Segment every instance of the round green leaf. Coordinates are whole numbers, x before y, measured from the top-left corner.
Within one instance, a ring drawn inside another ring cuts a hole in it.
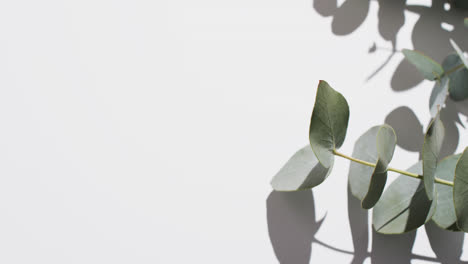
[[[271,182],[273,189],[277,191],[293,191],[312,188],[322,183],[329,174],[332,168],[326,168],[321,164],[318,161],[310,146],[307,145],[295,153],[274,177]]]
[[[468,232],[468,148],[465,148],[464,152],[458,160],[455,171],[454,183],[453,192],[453,197],[455,209],[457,220],[457,226],[465,232]]]
[[[387,125],[382,125],[378,131],[376,140],[377,144],[376,146],[377,148],[378,160],[370,181],[367,193],[363,200],[361,205],[365,209],[369,209],[373,207],[378,201],[382,194],[387,180],[387,173],[388,165],[392,159],[396,144],[397,139],[395,132],[391,126]]]
[[[373,173],[374,168],[368,166],[353,162],[351,162],[349,172],[348,178],[348,182],[351,192],[353,196],[362,201],[366,195],[369,188],[371,177]],[[377,136],[380,126],[374,126],[367,131],[362,135],[359,138],[355,143],[352,155],[355,158],[373,163],[376,163],[378,159],[378,155],[376,145]]]
[[[463,53],[463,52],[455,42],[451,39],[450,38],[450,42],[452,46],[458,55],[465,66],[465,68],[468,68],[468,61],[464,54]]]
[[[450,82],[448,77],[445,77],[440,80],[436,80],[435,84],[430,97],[429,104],[430,112],[432,117],[435,117],[439,108],[443,107],[445,104],[446,99],[449,92],[449,84]]]
[[[387,234],[399,234],[411,231],[425,224],[431,217],[435,211],[436,203],[428,199],[424,189],[424,185],[421,180],[403,175],[400,175],[396,180],[391,183],[373,209],[373,227],[377,232]],[[419,162],[407,170],[410,172],[421,174],[422,170],[422,163]]]
[[[456,71],[447,76],[450,79],[449,83],[449,87],[448,91],[451,98],[456,101],[463,100],[468,98],[468,69],[464,67]],[[443,67],[446,71],[454,68],[463,63],[460,58],[457,54],[449,54],[444,60],[442,64]]]
[[[437,196],[437,205],[436,210],[433,216],[432,215],[432,220],[441,228],[453,231],[459,231],[456,222],[457,218],[456,217],[453,198],[453,187],[441,184],[437,184],[435,185]],[[445,180],[450,181],[454,181],[455,170],[457,162],[461,154],[449,156],[441,160],[438,165],[436,171],[436,177]]]
[[[438,112],[435,117],[431,122],[429,126],[425,135],[422,152],[423,172],[423,180],[427,196],[431,201],[434,197],[434,189],[435,181],[434,183],[436,169],[443,140],[445,131],[442,121],[440,119],[440,115]]]
[[[328,83],[324,81],[320,81],[318,86],[316,98],[310,124],[309,135],[310,144],[319,161],[324,167],[329,168],[333,165],[334,156],[333,151],[338,148],[343,144],[346,134],[349,117],[349,109],[347,101],[341,94],[330,87]]]
[[[416,67],[420,71],[424,78],[429,80],[433,80],[440,77],[444,72],[442,66],[429,57],[418,51],[414,51],[406,49],[403,49],[403,53],[406,59]]]

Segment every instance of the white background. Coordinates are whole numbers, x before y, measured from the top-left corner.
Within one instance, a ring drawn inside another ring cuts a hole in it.
[[[426,81],[409,90],[398,92],[391,88],[391,78],[403,55],[398,52],[370,82],[365,79],[389,57],[391,44],[378,33],[378,2],[372,1],[366,21],[347,36],[334,35],[331,25],[333,17],[323,17],[314,10],[311,0],[286,0],[114,1],[108,0],[50,1],[1,1],[0,9],[0,263],[278,263],[269,234],[266,201],[271,192],[270,180],[293,153],[308,142],[308,126],[318,80],[325,79],[348,99],[351,113],[347,137],[341,151],[350,154],[355,140],[371,126],[382,124],[389,113],[401,106],[409,106],[425,127],[429,120],[428,101],[432,85]],[[314,190],[316,219],[326,218],[314,237],[339,249],[353,251],[347,208],[347,161],[337,158],[334,170],[326,182]],[[353,256],[313,244],[311,263],[349,263]],[[405,24],[398,34],[397,49],[413,47],[411,33],[419,15],[407,11]],[[412,253],[435,258],[423,227],[417,234]],[[397,148],[392,166],[404,169],[418,160],[418,154]],[[461,138],[458,151],[468,144],[465,129],[457,124]],[[367,52],[374,42],[379,48],[373,53]],[[432,263],[414,259],[411,263]],[[416,1],[429,6],[431,1]]]

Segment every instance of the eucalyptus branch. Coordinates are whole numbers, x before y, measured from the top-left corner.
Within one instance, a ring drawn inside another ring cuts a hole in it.
[[[333,150],[333,154],[357,163],[371,167],[375,168],[377,164],[365,161],[351,157],[337,151],[338,150]],[[423,180],[423,176],[418,174],[390,167],[389,166],[386,170],[396,172],[400,174],[415,178],[422,180]],[[434,182],[441,184],[453,187],[453,182],[447,181],[436,177]]]
[[[396,133],[390,125],[374,126],[359,137],[354,146],[353,156],[348,156],[338,151],[345,139],[349,120],[349,106],[343,95],[335,90],[326,81],[320,81],[310,122],[309,133],[309,144],[295,153],[273,179],[271,185],[276,191],[295,191],[313,188],[321,184],[329,176],[334,164],[335,155],[366,166],[351,166],[348,178],[351,193],[360,200],[363,209],[373,209],[373,227],[378,232],[386,234],[397,234],[409,232],[418,228],[432,219],[438,225],[447,230],[468,232],[468,147],[463,153],[440,158],[440,152],[445,133],[444,126],[440,118],[440,111],[435,107],[436,112],[426,131],[421,152],[422,161],[418,161],[407,170],[396,169],[388,166],[393,158],[397,142]],[[401,174],[386,188],[388,170]],[[415,60],[419,60],[421,55],[409,54]],[[439,70],[436,64],[430,74]],[[429,63],[421,63],[422,67],[426,67]]]

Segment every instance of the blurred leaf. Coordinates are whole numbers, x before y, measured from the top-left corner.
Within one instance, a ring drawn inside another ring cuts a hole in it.
[[[464,152],[458,160],[455,171],[454,185],[453,190],[453,197],[455,209],[457,220],[457,225],[462,231],[468,232],[468,148],[465,148]]]
[[[448,77],[443,77],[440,81],[436,80],[435,84],[430,97],[429,104],[430,112],[432,117],[436,117],[439,106],[441,109],[445,104],[446,99],[448,94],[449,84],[450,82]]]
[[[434,179],[440,152],[444,136],[445,130],[441,120],[440,119],[440,115],[438,112],[435,117],[431,122],[429,126],[425,135],[422,152],[423,172],[423,180],[427,196],[432,201],[434,197]]]
[[[363,200],[367,193],[371,178],[374,168],[368,166],[353,162],[351,162],[350,166],[348,179],[350,190],[353,196],[354,196],[361,201]],[[359,138],[355,143],[352,155],[355,158],[373,163],[376,163],[378,159],[376,144],[377,140],[377,134],[381,126],[374,126],[367,131],[362,135]]]
[[[392,127],[386,125],[382,125],[379,130],[377,134],[377,145],[376,145],[378,156],[378,160],[370,181],[368,191],[365,197],[362,201],[362,207],[365,209],[369,209],[373,207],[378,201],[381,196],[385,186],[387,179],[387,173],[388,165],[392,159],[396,144],[397,139],[395,132]]]
[[[312,188],[322,183],[329,174],[332,168],[324,168],[318,161],[310,146],[307,145],[295,153],[274,177],[271,182],[273,189],[277,191],[293,191]]]
[[[450,38],[450,42],[452,46],[458,55],[465,66],[465,68],[468,68],[468,61],[463,52],[455,42],[451,39]]]
[[[453,188],[449,186],[441,184],[437,184],[435,185],[437,196],[437,207],[432,219],[439,227],[450,230],[455,231],[459,230],[456,224],[456,217],[454,205],[453,194]],[[449,156],[440,161],[437,167],[436,173],[436,177],[445,180],[450,181],[454,181],[455,170],[457,162],[461,154]]]
[[[468,18],[465,18],[464,21],[465,28],[466,26],[468,29]]]
[[[468,98],[468,69],[464,67],[448,75],[449,80],[449,87],[448,91],[451,98],[456,101],[463,100]],[[460,58],[457,54],[450,54],[443,61],[442,65],[445,71],[452,69],[463,63]]]
[[[385,191],[373,210],[373,227],[377,232],[387,234],[399,234],[411,231],[423,225],[429,220],[435,211],[436,203],[429,200],[425,194],[423,182],[421,180],[403,175],[400,175]],[[414,173],[421,174],[422,170],[422,162],[417,163],[407,170]]]
[[[334,156],[333,151],[338,148],[343,144],[346,134],[349,117],[349,108],[346,99],[339,93],[330,87],[328,83],[324,81],[320,81],[317,91],[316,99],[310,123],[309,138],[310,144],[319,161],[324,167],[329,168],[333,165]]]
[[[429,57],[425,55],[418,51],[414,51],[406,49],[403,49],[403,53],[406,59],[414,65],[421,73],[425,79],[432,80],[439,78],[444,72],[442,66]]]

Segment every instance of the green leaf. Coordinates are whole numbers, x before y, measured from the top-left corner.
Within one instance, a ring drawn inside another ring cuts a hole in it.
[[[418,51],[414,51],[406,49],[403,49],[403,53],[406,59],[414,65],[421,73],[425,79],[432,80],[439,78],[444,72],[442,66],[429,57],[425,55]]]
[[[429,200],[425,194],[423,182],[421,180],[403,175],[400,175],[396,180],[391,183],[373,209],[373,227],[377,232],[387,234],[399,234],[411,231],[423,225],[430,220],[435,211],[436,203]],[[422,170],[422,163],[419,162],[407,170],[410,172],[421,174]]]
[[[455,209],[457,220],[457,226],[465,232],[468,232],[468,170],[468,148],[465,148],[464,152],[458,160],[455,171],[454,183],[453,192],[453,197]]]
[[[465,68],[468,68],[468,61],[463,52],[455,42],[451,39],[450,38],[450,42],[452,46],[458,55],[465,66]]]
[[[439,157],[438,157],[440,152],[444,136],[444,127],[442,122],[440,119],[440,115],[438,112],[435,117],[431,122],[429,126],[425,135],[422,152],[423,172],[423,180],[427,196],[431,201],[434,196],[435,174]]]
[[[277,191],[293,191],[312,188],[322,183],[329,174],[332,168],[324,168],[318,161],[310,146],[307,145],[295,153],[274,177],[271,182],[273,189]]]
[[[465,28],[466,26],[468,29],[468,18],[465,18],[464,21]]]
[[[368,192],[369,186],[373,172],[374,168],[351,161],[348,178],[348,183],[352,194],[358,199],[362,201]],[[374,126],[367,131],[362,135],[359,138],[355,143],[352,155],[352,157],[362,160],[364,160],[372,163],[376,163],[378,159],[378,156],[376,144],[377,140],[377,136],[380,126]]]
[[[436,80],[435,84],[430,97],[429,104],[430,112],[432,117],[436,117],[439,108],[443,107],[445,104],[446,99],[449,92],[449,84],[450,82],[448,77],[444,77],[440,80]]]
[[[464,99],[468,98],[468,69],[464,67],[448,75],[449,80],[449,94],[452,99],[456,101],[464,100]],[[443,61],[442,65],[445,71],[452,69],[463,63],[460,58],[457,54],[450,54]]]
[[[368,191],[361,204],[364,209],[369,209],[373,207],[378,201],[382,194],[387,180],[387,173],[388,165],[392,159],[396,144],[397,139],[395,132],[392,127],[386,125],[382,125],[379,130],[377,134],[377,148],[378,160],[370,181]]]
[[[333,165],[334,156],[333,151],[338,148],[343,144],[346,134],[349,117],[349,108],[346,99],[339,93],[330,87],[328,83],[324,81],[320,81],[318,86],[316,99],[310,123],[309,138],[310,144],[319,161],[324,167],[329,168]]]
[[[439,227],[449,230],[454,231],[459,231],[455,221],[457,220],[455,212],[453,196],[453,187],[441,184],[437,184],[435,185],[437,196],[437,207],[432,219]],[[461,154],[449,156],[441,160],[438,165],[436,171],[436,177],[445,180],[450,181],[454,181],[455,170],[457,162]]]

